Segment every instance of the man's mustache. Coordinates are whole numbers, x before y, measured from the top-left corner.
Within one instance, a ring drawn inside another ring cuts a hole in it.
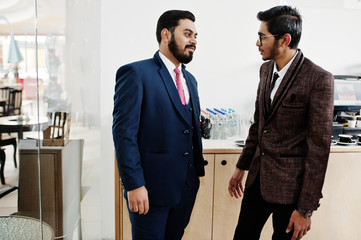
[[[186,45],[185,48],[194,48],[194,50],[196,50],[196,46],[194,45]]]

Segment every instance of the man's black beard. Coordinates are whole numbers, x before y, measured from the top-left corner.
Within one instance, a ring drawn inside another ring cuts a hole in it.
[[[188,56],[184,54],[181,53],[181,50],[176,41],[175,42],[174,34],[172,34],[172,37],[170,42],[168,45],[170,51],[177,60],[181,63],[187,64],[187,63],[191,62],[191,61],[193,57],[193,52],[190,52]],[[193,45],[186,45],[185,48],[186,48],[190,46],[196,47]]]
[[[265,61],[270,60],[274,60],[275,57],[278,53],[278,41],[277,39],[274,43],[274,44],[271,50],[270,51],[269,57],[267,58],[262,59]]]

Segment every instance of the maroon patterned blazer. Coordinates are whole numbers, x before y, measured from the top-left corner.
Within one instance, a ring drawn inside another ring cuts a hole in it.
[[[245,146],[237,164],[238,168],[249,171],[246,183],[246,189],[251,186],[258,173],[260,174],[260,180],[261,194],[266,202],[281,204],[296,204],[298,208],[303,209],[316,210],[318,206],[327,166],[330,148],[332,129],[334,94],[334,80],[332,74],[324,70],[303,56],[303,52],[299,51],[283,79],[273,100],[272,106],[269,106],[270,84],[272,76],[274,61],[265,62],[260,69],[260,79],[257,94],[254,117],[254,122],[251,126]]]

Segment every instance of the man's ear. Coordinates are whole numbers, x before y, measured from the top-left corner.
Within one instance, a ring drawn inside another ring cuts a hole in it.
[[[165,28],[163,30],[162,28],[161,34],[161,38],[164,43],[169,43],[171,38],[171,34],[169,30]]]
[[[290,34],[288,33],[287,33],[283,35],[282,40],[282,45],[286,46],[287,47],[290,45],[292,38]]]

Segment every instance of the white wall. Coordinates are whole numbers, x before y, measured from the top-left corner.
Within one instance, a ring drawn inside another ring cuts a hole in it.
[[[65,51],[66,63],[66,89],[68,100],[71,104],[71,112],[75,115],[71,116],[73,121],[82,121],[87,126],[91,127],[100,125],[100,105],[99,101],[100,95],[99,87],[101,83],[100,78],[100,15],[100,3],[97,1],[78,1],[66,0],[66,47]]]
[[[193,60],[186,68],[195,75],[199,84],[199,93],[202,107],[231,107],[243,113],[252,114],[254,107],[254,102],[258,80],[258,71],[262,61],[255,45],[259,26],[256,16],[258,11],[267,9],[279,3],[275,0],[241,1],[237,0],[209,1],[195,1],[191,0],[175,1],[164,0],[144,1],[127,1],[110,0],[101,2],[101,110],[102,143],[103,168],[102,173],[104,177],[102,185],[106,189],[103,193],[103,207],[102,234],[103,238],[112,238],[114,234],[114,215],[109,215],[114,213],[113,174],[114,169],[113,158],[113,145],[111,135],[111,127],[115,73],[118,67],[129,62],[152,57],[158,47],[155,35],[156,21],[164,11],[171,9],[186,9],[192,11],[196,17],[196,26],[199,33],[198,44]],[[360,36],[361,10],[354,10],[344,9],[342,0],[321,0],[317,2],[309,0],[287,1],[299,9],[304,18],[303,33],[300,46],[305,55],[316,63],[335,74],[361,74],[361,51]]]

